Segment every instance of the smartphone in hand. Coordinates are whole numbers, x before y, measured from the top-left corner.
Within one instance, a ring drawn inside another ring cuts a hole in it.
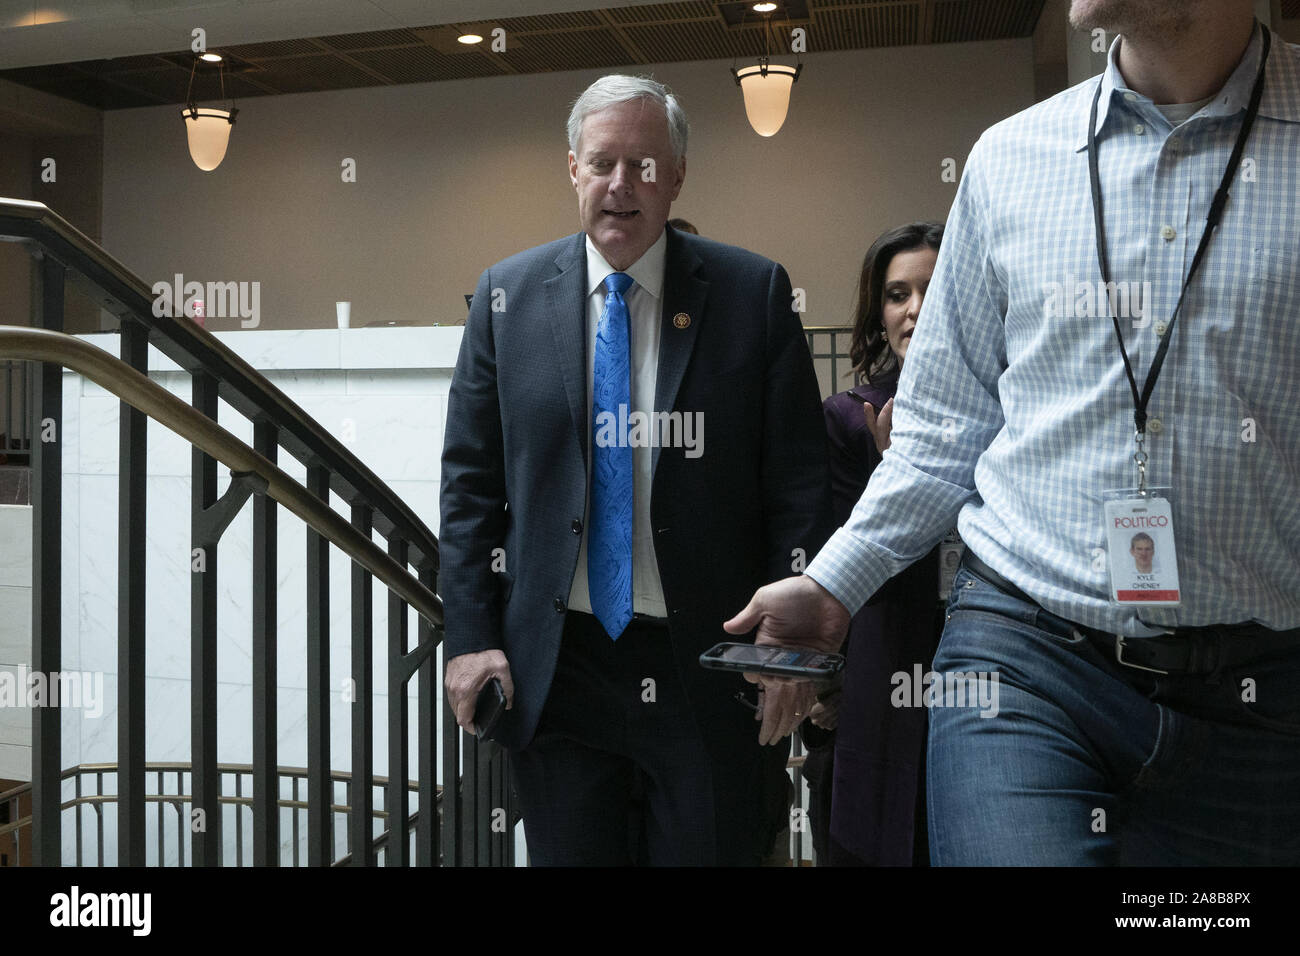
[[[505,709],[506,699],[499,679],[493,676],[480,691],[477,700],[473,719],[476,730],[476,737],[481,740],[489,739],[494,731]]]
[[[707,668],[756,673],[800,679],[828,680],[844,667],[845,660],[841,655],[826,653],[803,647],[724,642],[716,645],[700,657],[700,664]]]

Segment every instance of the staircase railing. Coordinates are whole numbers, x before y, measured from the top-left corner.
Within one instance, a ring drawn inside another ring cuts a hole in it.
[[[74,840],[69,849],[73,866],[106,866],[105,837],[112,826],[104,811],[118,809],[118,796],[108,784],[119,770],[115,763],[93,763],[65,769],[61,778],[71,782],[73,794],[62,802],[62,810],[73,812]],[[153,837],[153,861],[156,866],[188,865],[185,835],[189,832],[190,764],[181,762],[150,762],[146,764],[146,781],[152,780],[152,790],[145,795]],[[252,764],[218,764],[223,783],[219,803],[234,826],[234,865],[245,865],[251,862],[250,840],[253,799],[244,782],[253,776]],[[280,859],[287,853],[290,865],[299,866],[304,862],[307,804],[302,797],[309,776],[306,768],[278,767],[278,793],[290,792],[276,800],[277,811],[288,811],[290,832]],[[16,812],[30,798],[31,784],[23,784],[0,794],[0,807],[10,807],[7,823],[0,815],[0,851],[9,866],[25,866],[25,847],[31,847],[31,816]],[[346,850],[333,861],[335,867],[351,864],[353,828],[346,825],[352,811],[352,777],[348,772],[332,771],[329,778],[335,801],[329,806],[332,816],[345,820]],[[383,859],[392,828],[387,826],[388,810],[375,806],[371,818],[385,827],[374,839],[374,851]],[[382,801],[389,791],[389,779],[376,775],[370,785]],[[407,824],[418,824],[419,809],[409,816]],[[407,791],[418,791],[418,783],[408,780]],[[438,800],[440,806],[443,796],[439,787]]]
[[[351,557],[352,779],[349,818],[350,861],[362,865],[376,863],[377,839],[373,834],[373,578],[388,588],[387,698],[388,756],[385,808],[390,823],[383,859],[387,865],[512,862],[512,834],[491,826],[495,810],[513,816],[503,755],[461,735],[448,709],[435,707],[439,679],[434,651],[444,622],[436,590],[438,541],[413,510],[337,439],[241,358],[194,321],[155,315],[150,287],[43,204],[0,198],[0,239],[26,242],[37,264],[32,328],[0,328],[0,356],[32,360],[33,673],[58,674],[61,660],[61,449],[58,441],[41,441],[41,423],[62,423],[62,368],[73,368],[121,398],[119,465],[117,863],[145,865],[145,565],[146,421],[152,417],[192,443],[192,547],[203,550],[203,571],[191,574],[191,824],[191,863],[221,864],[221,773],[217,760],[217,545],[226,527],[251,496],[253,513],[253,643],[252,852],[255,865],[276,865],[280,858],[277,756],[276,508],[280,504],[307,524],[307,854],[309,866],[335,863],[329,740],[329,544]],[[58,865],[62,857],[63,819],[60,707],[33,708],[32,857],[36,864]],[[121,359],[63,332],[65,293],[71,283],[120,319]],[[435,740],[442,733],[442,776],[450,794],[440,814],[410,813],[407,687],[417,677],[416,795],[421,808],[436,804]],[[150,344],[192,375],[192,403],[188,405],[146,377]],[[251,449],[215,423],[220,399],[254,423]],[[306,466],[306,487],[289,478],[276,464],[280,449]],[[407,606],[419,613],[417,646],[408,649]],[[232,468],[231,485],[217,497],[217,461]],[[329,506],[331,491],[349,505],[347,519]],[[386,552],[371,540],[374,533],[387,540]],[[413,824],[415,854],[407,852]]]
[[[861,382],[861,375],[850,375],[853,366],[848,352],[854,328],[850,326],[804,326],[804,333],[818,376],[823,396],[827,397]],[[826,351],[818,351],[824,341]]]

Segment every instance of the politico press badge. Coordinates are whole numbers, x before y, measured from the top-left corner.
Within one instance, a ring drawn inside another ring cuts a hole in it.
[[[1128,606],[1177,606],[1180,602],[1180,595],[1172,514],[1168,496],[1170,489],[1152,489],[1142,493],[1127,490],[1104,493],[1104,508],[1112,604]]]

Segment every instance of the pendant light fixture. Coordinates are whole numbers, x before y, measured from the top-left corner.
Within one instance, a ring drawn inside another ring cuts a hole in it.
[[[211,171],[217,168],[225,157],[237,111],[231,99],[229,109],[199,107],[193,96],[194,77],[200,59],[217,63],[220,79],[222,100],[226,99],[224,87],[224,63],[218,54],[206,53],[196,58],[192,67],[186,105],[182,112],[186,127],[189,151],[193,161],[201,170]]]
[[[751,126],[760,136],[770,137],[780,130],[787,116],[792,88],[802,70],[802,61],[793,66],[770,63],[772,30],[771,15],[777,8],[777,3],[757,3],[751,8],[763,17],[764,53],[755,64],[737,69],[733,63],[731,70],[737,85],[741,87],[747,116]]]

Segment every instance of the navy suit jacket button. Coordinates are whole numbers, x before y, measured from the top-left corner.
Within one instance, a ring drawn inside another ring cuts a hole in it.
[[[580,519],[574,518],[571,524],[571,529],[574,534],[581,534],[582,530],[582,523]]]
[[[560,598],[558,597],[554,599],[554,609],[558,612],[563,613],[566,609],[566,603]]]

